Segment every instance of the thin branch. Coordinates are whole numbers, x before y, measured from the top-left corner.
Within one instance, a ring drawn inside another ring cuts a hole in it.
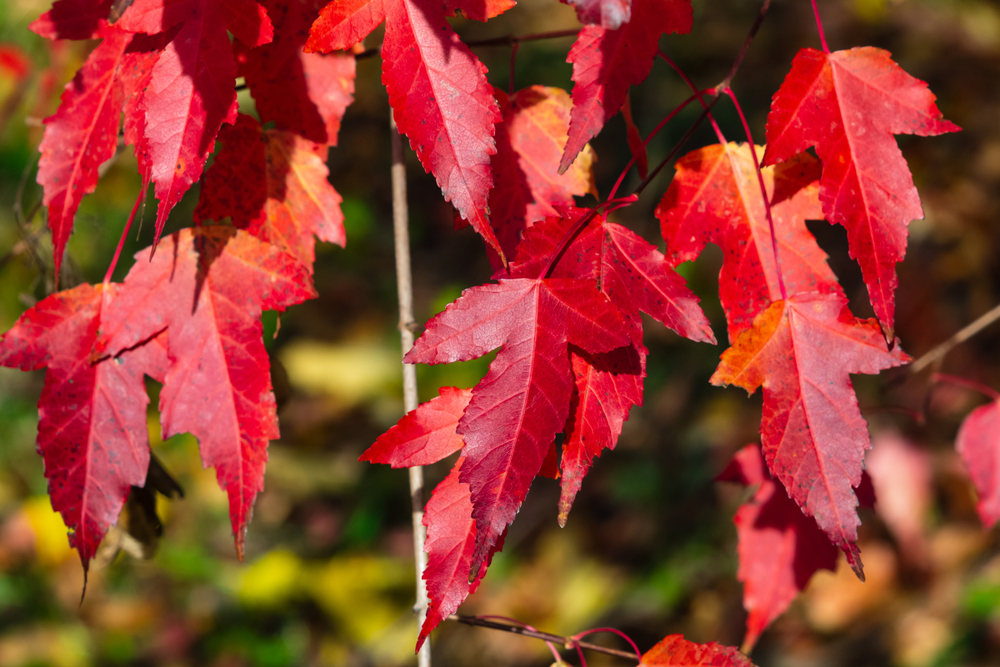
[[[564,30],[524,35],[512,35],[465,42],[465,46],[474,47],[514,46],[520,43],[574,36],[579,35],[580,29],[569,29]],[[355,55],[355,60],[367,59],[380,53],[382,47],[380,45],[364,51]]]
[[[909,368],[910,372],[916,374],[940,360],[954,348],[977,334],[981,331],[1000,319],[1000,303],[992,309],[916,360]]]
[[[414,322],[412,278],[408,230],[408,213],[403,142],[390,109],[390,128],[392,139],[392,164],[391,171],[394,233],[399,310],[399,327],[403,357],[412,349],[414,342],[413,326]],[[418,627],[422,627],[426,619],[428,604],[426,584],[422,576],[426,566],[425,531],[423,524],[423,478],[422,467],[417,466],[409,468],[416,580],[416,602],[414,608],[418,615]],[[403,363],[402,367],[403,375],[404,409],[407,413],[416,409],[419,401],[418,396],[416,370],[415,365]],[[418,654],[418,667],[431,667],[430,642],[425,641]]]
[[[946,383],[970,389],[981,393],[994,401],[1000,400],[1000,394],[991,387],[980,382],[948,374],[934,373],[931,377],[932,382],[937,383]]]
[[[739,53],[726,77],[716,88],[721,91],[729,87],[735,75],[742,63],[751,44],[760,28],[764,18],[770,6],[770,0],[764,0],[761,9],[744,42]]]
[[[605,647],[576,639],[539,631],[522,626],[492,621],[475,616],[457,615],[448,616],[448,619],[472,626],[481,627],[513,633],[560,645],[569,650],[580,648],[633,660],[641,659],[634,653]]]

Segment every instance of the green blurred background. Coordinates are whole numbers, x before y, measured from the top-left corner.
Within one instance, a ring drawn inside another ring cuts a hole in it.
[[[94,567],[81,605],[82,569],[47,498],[41,460],[33,450],[43,374],[0,369],[0,666],[189,665],[276,667],[288,665],[401,665],[414,663],[413,564],[406,472],[356,462],[359,455],[402,414],[390,202],[388,108],[377,57],[359,61],[356,101],[347,111],[338,147],[330,150],[331,181],[344,197],[348,248],[319,245],[315,272],[319,298],[264,321],[280,409],[282,439],[271,443],[265,490],[258,499],[242,565],[235,559],[224,496],[198,459],[196,441],[184,435],[161,443],[155,409],[148,418],[154,451],[187,492],[184,500],[159,500],[166,531],[155,557],[141,561],[121,551],[122,531],[112,530]],[[703,300],[721,346],[691,344],[649,320],[645,340],[651,351],[644,407],[634,409],[616,451],[596,461],[564,530],[556,525],[557,482],[538,479],[481,588],[461,611],[513,617],[547,631],[568,634],[606,625],[623,629],[645,649],[668,633],[738,646],[744,623],[731,516],[747,492],[712,482],[736,449],[757,438],[761,398],[707,384],[725,342],[724,320],[715,294],[721,254],[715,247],[683,272]],[[861,542],[869,582],[862,586],[847,569],[822,574],[762,639],[752,657],[763,666],[894,665],[1000,665],[1000,540],[977,523],[974,495],[951,445],[961,418],[984,399],[960,388],[930,390],[927,375],[912,377],[904,371],[855,381],[876,440],[906,437],[932,472],[925,483],[897,474],[926,498],[909,512],[916,536],[907,541],[872,512],[864,512]],[[820,2],[831,49],[870,44],[888,49],[908,72],[929,82],[946,117],[966,131],[941,138],[900,137],[928,216],[912,224],[907,261],[901,265],[897,330],[910,354],[918,356],[1000,301],[1000,85],[1000,7],[986,0],[843,0]],[[24,49],[34,67],[23,81],[4,71],[0,83],[0,330],[51,289],[51,251],[40,213],[28,224],[14,210],[31,211],[42,195],[34,180],[41,119],[55,111],[59,94],[93,44],[48,44],[25,27],[49,6],[45,0],[0,2],[0,42]],[[452,231],[453,210],[409,153],[409,189],[418,320],[423,321],[490,273],[482,245],[470,229]],[[777,0],[734,83],[760,144],[767,107],[799,47],[819,46],[808,0]],[[140,184],[130,150],[110,163],[96,193],[84,199],[69,247],[69,282],[102,279]],[[702,88],[716,84],[728,69],[760,5],[743,0],[696,0],[693,34],[663,38],[661,45]],[[438,665],[548,665],[553,659],[541,642],[445,622],[432,640]],[[466,39],[576,27],[573,10],[552,0],[528,0],[491,23],[454,22]],[[570,38],[523,44],[517,55],[516,83],[572,87],[565,58]],[[649,80],[631,94],[636,123],[644,134],[690,92],[663,62],[656,62]],[[943,370],[1000,388],[1000,332],[994,327],[949,354]],[[872,313],[841,229],[810,222],[861,317]],[[605,196],[628,158],[623,122],[615,117],[595,141],[597,189]],[[471,386],[485,373],[489,358],[451,366],[418,369],[424,401],[442,385]],[[637,203],[617,218],[655,242],[658,232],[652,210],[669,182],[669,167]],[[510,52],[505,48],[480,48],[493,84],[508,87]],[[666,154],[697,114],[691,109],[650,144],[651,163]],[[151,242],[152,198],[140,234],[131,236],[115,276],[122,279],[135,252]],[[716,115],[730,140],[744,140],[731,107],[721,101]],[[196,187],[172,214],[169,230],[189,226]],[[427,469],[429,489],[446,474],[450,461]],[[709,128],[700,129],[687,149],[715,142]],[[930,405],[923,426],[904,412]],[[591,665],[630,663],[592,655]]]

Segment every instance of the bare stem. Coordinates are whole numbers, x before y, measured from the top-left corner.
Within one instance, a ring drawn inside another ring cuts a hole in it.
[[[576,639],[539,631],[523,626],[496,622],[475,616],[457,615],[451,615],[447,619],[473,626],[482,627],[521,635],[560,645],[568,650],[577,649],[584,649],[633,660],[642,659],[634,653],[627,651],[613,649]]]
[[[910,367],[910,371],[915,374],[920,372],[929,366],[938,362],[953,348],[969,339],[996,321],[1000,318],[1000,303],[993,308],[915,361]]]
[[[725,78],[716,88],[721,91],[728,88],[744,59],[749,48],[761,26],[764,18],[770,6],[770,0],[764,0],[758,15],[749,32],[730,70]]]
[[[395,248],[399,310],[399,327],[403,357],[409,352],[414,343],[413,326],[414,322],[412,278],[408,231],[408,213],[403,142],[390,109],[390,126],[392,141],[392,162],[391,173]],[[418,615],[418,623],[421,628],[426,618],[428,603],[426,584],[422,577],[426,564],[426,555],[424,550],[425,534],[423,523],[423,479],[422,466],[409,467],[409,477],[412,511],[416,583],[416,603],[414,608]],[[416,367],[411,364],[402,364],[403,378],[404,406],[407,413],[417,408],[419,400],[417,388]],[[431,667],[430,642],[425,641],[418,654],[418,667]]]
[[[821,45],[825,53],[829,54],[830,52],[826,40],[816,0],[812,0],[812,6],[814,13]]]

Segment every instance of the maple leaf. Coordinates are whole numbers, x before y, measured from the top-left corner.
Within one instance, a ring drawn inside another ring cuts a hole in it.
[[[551,276],[558,278],[595,281],[602,292],[623,312],[631,345],[607,353],[593,354],[571,348],[575,387],[560,466],[562,474],[558,521],[565,526],[570,509],[593,459],[606,448],[613,449],[632,405],[641,405],[646,350],[642,343],[640,312],[645,312],[683,336],[702,342],[715,342],[709,323],[698,305],[698,301],[659,251],[629,230],[597,215],[573,240],[552,267]],[[551,257],[573,225],[589,212],[585,210],[566,208],[561,217],[551,217],[528,229],[510,268],[510,276],[516,278],[540,278]]]
[[[58,112],[45,120],[46,128],[39,149],[41,153],[37,181],[43,188],[43,203],[48,209],[48,223],[52,233],[55,275],[58,279],[66,244],[72,231],[74,219],[82,198],[95,190],[99,176],[98,167],[114,155],[123,101],[123,91],[117,80],[117,72],[133,35],[113,28],[105,27],[98,34],[104,38],[64,90]]]
[[[402,417],[399,422],[379,437],[358,460],[390,465],[394,468],[428,465],[439,461],[462,448],[464,442],[456,429],[461,418],[472,397],[472,390],[450,387],[441,387],[439,396],[422,404]]]
[[[1000,436],[1000,401],[995,401],[972,410],[963,422],[956,437],[956,448],[964,462],[978,494],[977,511],[984,526],[991,529],[1000,517]]]
[[[416,646],[417,652],[431,632],[443,620],[456,611],[463,601],[477,589],[494,555],[502,549],[505,531],[499,538],[470,581],[470,571],[476,544],[477,533],[469,484],[460,481],[461,471],[467,459],[463,455],[456,462],[448,476],[436,486],[425,508],[423,523],[427,530],[427,537],[424,548],[428,555],[427,565],[422,576],[427,583],[429,601],[426,619],[420,631]]]
[[[859,578],[864,576],[856,544],[858,520],[854,490],[861,482],[864,452],[871,447],[868,431],[850,381],[849,373],[874,373],[910,361],[897,344],[888,352],[877,321],[854,318],[847,307],[847,299],[841,294],[801,293],[774,303],[756,317],[751,328],[742,332],[724,354],[711,382],[717,385],[736,384],[751,393],[762,385],[764,389],[763,417],[760,429],[764,454],[771,471],[807,515],[813,517],[832,542],[842,549]]]
[[[614,30],[630,21],[632,5],[632,0],[560,0],[575,7],[579,22],[590,25],[598,25],[609,30]]]
[[[159,203],[155,228],[154,247],[158,242],[169,213],[184,194],[200,176],[222,123],[235,121],[238,108],[235,89],[236,64],[231,43],[226,33],[227,27],[243,43],[256,46],[268,43],[274,34],[265,10],[253,0],[181,0],[174,2],[159,0],[135,0],[115,25],[129,32],[155,34],[179,25],[175,35],[168,42],[153,67],[140,106],[145,116],[144,125],[145,151],[148,156],[150,174]]]
[[[425,169],[434,175],[445,197],[498,254],[502,252],[488,220],[487,196],[494,183],[489,159],[495,154],[494,125],[501,120],[498,106],[486,77],[486,69],[446,22],[446,7],[429,0],[349,0],[332,3],[322,10],[306,44],[306,51],[327,51],[348,48],[362,39],[385,19],[386,29],[381,49],[383,78],[399,130],[406,135]]]
[[[560,463],[561,477],[558,522],[565,527],[574,500],[593,461],[605,448],[614,449],[632,405],[642,405],[646,350],[627,346],[602,354],[591,355],[581,350],[571,348],[571,366],[574,374],[575,388],[570,408],[570,417],[566,426]]]
[[[233,44],[238,62],[238,74],[244,78],[256,104],[256,108],[262,122],[274,121],[278,129],[292,131],[316,143],[336,145],[341,120],[346,109],[353,101],[355,70],[354,55],[342,53],[326,55],[303,52],[302,48],[309,36],[309,29],[318,16],[323,0],[263,0],[262,4],[274,25],[274,40],[267,44],[252,49],[239,41]]]
[[[151,257],[151,251],[141,250],[117,297],[102,318],[99,346],[103,352],[115,355],[166,329],[169,364],[159,402],[164,439],[186,431],[198,438],[204,466],[215,466],[219,485],[228,492],[231,519],[238,554],[241,558],[244,536],[256,495],[262,488],[268,441],[278,437],[275,399],[271,390],[268,357],[262,342],[261,309],[280,309],[315,296],[307,268],[289,255],[234,228],[217,226],[181,230],[165,240],[166,250]]]
[[[45,12],[27,27],[40,36],[51,40],[62,39],[81,40],[101,37],[102,28],[107,26],[107,19],[113,0],[57,0],[49,11]]]
[[[864,47],[830,53],[805,48],[798,53],[781,87],[774,96],[766,127],[768,147],[763,159],[765,166],[785,160],[813,145],[824,164],[820,192],[826,219],[846,227],[851,256],[859,262],[875,313],[889,332],[893,330],[894,294],[897,283],[895,264],[904,258],[908,222],[924,217],[920,201],[908,167],[892,135],[904,133],[931,136],[961,129],[943,118],[926,84],[903,71],[883,49]]]
[[[782,298],[771,232],[749,144],[714,144],[689,153],[675,163],[676,175],[656,210],[663,237],[667,242],[667,254],[672,265],[696,259],[709,241],[723,248],[724,259],[719,278],[720,299],[726,312],[730,341],[751,325],[753,318],[773,302]],[[805,225],[805,220],[822,218],[816,182],[820,175],[820,165],[814,157],[803,153],[776,167],[765,168],[762,173],[771,204],[781,276],[788,294],[813,291],[839,294],[842,290],[826,262],[826,257]]]
[[[498,124],[496,137],[497,151],[491,160],[496,185],[489,194],[490,221],[505,255],[513,258],[522,233],[526,228],[548,216],[559,216],[556,206],[573,206],[573,197],[596,193],[593,174],[594,153],[589,144],[580,152],[569,170],[562,174],[556,172],[566,143],[572,103],[568,94],[563,89],[541,86],[530,86],[508,97],[502,90],[494,89],[504,122]]]
[[[478,537],[470,572],[477,572],[504,529],[510,524],[567,417],[573,385],[567,345],[572,344],[595,354],[628,344],[621,312],[589,281],[561,279],[506,279],[470,289],[428,323],[426,330],[403,360],[408,363],[446,363],[473,359],[501,346],[486,377],[472,390],[472,398],[456,429],[465,440],[462,482],[470,484]]]
[[[838,551],[819,528],[815,521],[805,515],[779,484],[772,480],[758,445],[754,444],[745,447],[735,454],[729,465],[716,479],[757,487],[752,498],[739,508],[733,520],[737,529],[739,566],[737,578],[744,583],[743,604],[748,613],[747,628],[743,644],[744,650],[750,651],[764,629],[787,609],[799,592],[805,588],[814,573],[821,569],[836,570]]]
[[[343,246],[346,242],[340,196],[328,181],[327,146],[315,143],[296,134],[279,130],[263,130],[258,122],[250,116],[240,114],[234,125],[224,127],[218,136],[223,145],[207,174],[193,218],[197,222],[212,219],[219,221],[230,216],[234,225],[296,257],[311,270],[314,259],[314,237]]]
[[[90,362],[104,308],[113,301],[120,285],[92,286],[86,284],[49,296],[22,315],[14,327],[0,338],[0,365],[28,370],[46,367],[45,384],[39,403],[38,449],[43,458],[53,508],[61,514],[70,531],[70,545],[78,550],[85,572],[103,536],[116,521],[132,486],[144,486],[149,460],[144,373],[161,380],[167,364],[165,349],[154,341],[128,351],[117,358],[94,363]]]
[[[572,78],[575,83],[572,94],[573,106],[569,136],[560,164],[560,173],[568,169],[579,152],[589,140],[598,134],[608,120],[618,112],[624,102],[629,86],[641,83],[650,73],[660,37],[666,33],[686,33],[691,31],[693,16],[690,0],[633,0],[631,21],[616,30],[595,26],[585,26],[568,54],[567,61],[573,64]]]
[[[639,667],[753,667],[753,663],[735,648],[724,646],[714,642],[699,644],[685,640],[682,635],[668,635],[642,656]]]

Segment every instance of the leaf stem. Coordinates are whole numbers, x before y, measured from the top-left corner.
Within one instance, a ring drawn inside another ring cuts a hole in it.
[[[995,401],[1000,401],[1000,393],[986,385],[976,381],[948,374],[938,373],[933,373],[931,377],[932,382],[937,383],[947,383],[977,391],[985,395]]]
[[[771,238],[771,243],[775,264],[775,270],[782,300],[787,300],[788,296],[782,273],[776,231],[766,186],[756,152],[755,144],[748,124],[741,106],[731,88],[727,88],[722,91],[730,97],[737,111],[745,132],[762,196]]]
[[[408,213],[403,142],[390,109],[390,128],[392,140],[392,163],[391,172],[394,234],[399,310],[399,328],[403,357],[412,349],[414,342],[413,292],[408,229]],[[425,529],[423,525],[423,477],[422,466],[409,467],[409,476],[412,516],[416,582],[416,602],[414,608],[418,615],[418,627],[422,627],[426,619],[428,604],[426,584],[422,575],[426,567],[425,538]],[[415,365],[402,363],[403,378],[404,408],[407,413],[417,408],[419,403]],[[418,667],[431,667],[430,643],[425,641],[418,653]]]
[[[138,196],[128,219],[127,220],[120,239],[113,257],[103,281],[106,284],[110,283],[129,231],[132,223],[141,205],[145,201],[149,180],[144,179]]]
[[[469,625],[508,632],[561,645],[567,649],[584,649],[633,660],[637,659],[635,653],[605,647],[580,640],[573,637],[566,637],[530,629],[525,626],[496,622],[476,616],[457,615],[453,614],[447,619]]]
[[[658,49],[657,53],[684,81],[689,86],[696,96],[703,109],[708,107],[703,98],[703,94],[692,81],[675,62],[666,55],[662,50]],[[727,142],[713,115],[709,114],[708,118],[721,144],[726,144]]]
[[[825,53],[829,54],[830,52],[829,48],[827,44],[816,0],[811,0],[813,10],[817,27],[821,45]]]
[[[642,145],[645,149],[648,144],[665,126],[670,121],[682,110],[696,99],[701,99],[698,90],[694,95],[690,96],[666,116],[643,141]],[[619,176],[609,195],[609,201],[613,200],[624,179],[637,160],[634,154]]]

